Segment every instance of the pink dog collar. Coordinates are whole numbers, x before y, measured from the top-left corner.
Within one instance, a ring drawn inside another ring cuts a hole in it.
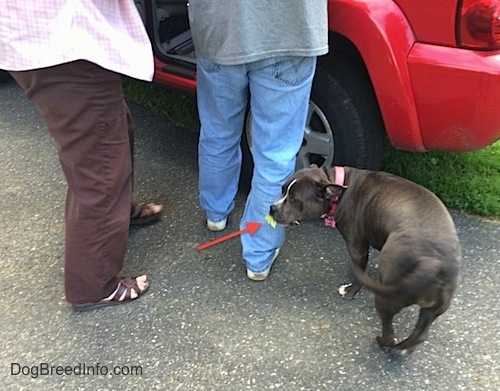
[[[337,227],[335,222],[334,217],[338,204],[340,200],[340,196],[337,196],[333,201],[333,203],[330,209],[324,218],[324,222],[325,226],[332,228]],[[344,186],[345,176],[345,171],[344,167],[338,166],[334,166],[334,183],[337,185]]]

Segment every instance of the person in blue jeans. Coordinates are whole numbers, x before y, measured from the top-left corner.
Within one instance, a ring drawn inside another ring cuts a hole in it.
[[[257,281],[266,279],[285,239],[284,227],[267,224],[266,219],[271,204],[279,198],[282,184],[293,173],[297,154],[302,144],[317,56],[328,53],[327,0],[292,0],[272,2],[266,0],[240,1],[210,0],[189,0],[190,27],[197,56],[197,90],[198,110],[201,124],[199,144],[199,181],[200,203],[206,214],[207,229],[221,232],[226,226],[228,216],[233,209],[241,169],[242,155],[240,145],[247,107],[252,111],[252,152],[254,164],[253,179],[240,225],[243,230],[248,222],[257,222],[263,225],[254,235],[241,235],[242,255],[246,265],[248,278]]]

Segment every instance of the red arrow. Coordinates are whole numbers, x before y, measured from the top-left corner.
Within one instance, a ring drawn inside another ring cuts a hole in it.
[[[198,250],[203,250],[209,247],[220,243],[227,240],[248,232],[251,234],[249,235],[254,235],[256,231],[260,228],[262,224],[261,223],[251,222],[247,222],[246,228],[232,233],[222,237],[206,243],[198,246]]]

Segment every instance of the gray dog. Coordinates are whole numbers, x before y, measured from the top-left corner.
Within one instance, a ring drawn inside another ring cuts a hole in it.
[[[449,308],[451,300],[458,283],[461,267],[461,250],[456,230],[451,217],[444,205],[432,192],[408,180],[383,172],[356,169],[351,167],[319,168],[314,165],[294,173],[283,187],[283,197],[270,207],[270,215],[279,224],[288,225],[327,216],[325,221],[331,225],[335,224],[345,241],[352,261],[352,270],[356,281],[338,290],[344,298],[353,298],[363,285],[374,292],[376,309],[382,321],[382,335],[376,338],[380,346],[392,348],[396,352],[404,355],[412,353],[416,346],[426,340],[432,322]],[[414,330],[406,340],[396,344],[392,322],[395,315],[403,308],[415,304],[421,307],[418,321]],[[376,282],[365,273],[370,245],[380,251],[379,268],[380,282]]]

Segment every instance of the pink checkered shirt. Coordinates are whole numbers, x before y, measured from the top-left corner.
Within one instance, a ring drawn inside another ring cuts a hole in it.
[[[13,0],[3,2],[0,11],[0,69],[18,71],[42,68],[78,60],[87,60],[97,64],[106,69],[132,77],[144,80],[151,80],[153,75],[153,57],[151,45],[139,14],[132,0]]]

